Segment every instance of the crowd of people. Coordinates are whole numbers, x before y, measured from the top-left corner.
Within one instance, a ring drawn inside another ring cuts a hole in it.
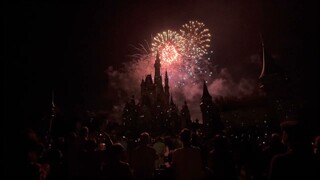
[[[185,128],[178,134],[169,136],[165,135],[152,137],[151,132],[142,132],[138,138],[124,136],[115,131],[93,130],[85,126],[80,127],[78,131],[72,132],[66,137],[57,137],[50,141],[44,137],[39,136],[34,130],[28,129],[23,132],[23,137],[19,152],[22,161],[17,164],[18,173],[14,176],[23,176],[29,179],[51,180],[56,179],[141,179],[175,179],[179,180],[214,179],[220,180],[225,179],[237,179],[241,180],[252,179],[283,179],[283,177],[304,177],[308,179],[320,179],[320,137],[308,138],[305,128],[295,121],[289,121],[281,124],[281,132],[271,134],[267,143],[259,144],[253,141],[237,139],[225,133],[218,133],[210,137],[196,131]]]

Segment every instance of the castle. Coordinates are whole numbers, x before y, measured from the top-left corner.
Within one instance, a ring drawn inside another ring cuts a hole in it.
[[[140,99],[139,103],[135,103],[134,95],[125,105],[122,117],[122,125],[126,127],[129,131],[134,132],[151,131],[155,133],[160,133],[164,131],[171,133],[175,133],[181,130],[181,128],[188,127],[190,128],[192,123],[190,114],[187,102],[185,102],[180,111],[174,102],[172,94],[170,94],[169,81],[167,70],[165,73],[164,83],[164,87],[161,74],[161,61],[158,53],[154,64],[155,72],[153,80],[151,74],[147,75],[141,82],[140,87],[141,88],[140,95]],[[213,102],[206,85],[204,81],[203,94],[200,107],[202,112],[203,126],[209,128],[214,127],[213,131],[221,129],[221,125],[215,122],[220,122],[220,116]]]

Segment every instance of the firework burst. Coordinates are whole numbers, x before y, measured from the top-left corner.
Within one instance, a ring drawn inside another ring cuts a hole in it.
[[[179,59],[181,55],[181,51],[183,47],[183,38],[175,31],[168,30],[161,33],[159,33],[153,38],[151,50],[154,56],[158,50],[160,57],[164,63],[172,64],[173,62],[177,62]]]
[[[183,38],[183,49],[182,51],[183,55],[194,60],[199,59],[201,59],[203,56],[208,54],[208,49],[210,46],[210,41],[211,35],[209,31],[209,29],[205,28],[205,24],[201,22],[195,21],[189,21],[188,23],[184,24],[180,30],[180,33]]]
[[[183,87],[189,84],[193,84],[194,85],[198,83],[200,79],[210,79],[213,74],[213,70],[211,70],[209,54],[210,42],[211,34],[209,33],[209,29],[205,28],[204,23],[196,21],[189,21],[188,23],[184,24],[179,31],[168,30],[157,34],[152,40],[150,48],[142,45],[135,47],[139,53],[133,56],[138,61],[149,61],[153,64],[156,53],[158,52],[160,56],[162,69],[168,71],[170,80],[175,87]]]

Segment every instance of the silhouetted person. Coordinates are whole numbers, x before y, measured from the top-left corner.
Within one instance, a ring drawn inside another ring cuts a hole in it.
[[[320,165],[319,161],[316,157],[312,151],[312,146],[307,135],[307,133],[302,125],[295,121],[288,121],[281,124],[282,132],[282,138],[284,142],[288,144],[289,150],[287,153],[282,154],[275,156],[272,160],[269,175],[269,180],[280,179],[320,179]]]
[[[317,136],[315,139],[314,148],[314,152],[319,159],[320,157],[320,136]]]
[[[221,180],[223,179],[227,180],[236,179],[236,175],[235,164],[233,157],[233,155],[229,149],[228,144],[226,137],[220,135],[216,135],[214,138],[214,148],[209,154],[208,166],[212,172],[212,178],[217,180]]]
[[[98,179],[100,174],[100,167],[101,163],[99,155],[96,150],[97,148],[97,144],[95,139],[88,139],[84,147],[86,151],[80,153],[80,179],[86,180],[84,179],[93,180]]]
[[[61,139],[59,139],[55,141],[51,144],[53,145],[45,152],[43,160],[47,163],[50,164],[50,171],[47,177],[47,180],[63,179],[67,176],[63,176],[67,173],[65,171],[64,173],[63,161],[62,156],[63,158],[63,154],[61,150],[61,144],[59,144],[63,142],[60,142]]]
[[[67,175],[68,178],[70,179],[79,175],[79,145],[77,139],[78,138],[76,133],[75,132],[71,132],[73,133],[70,133],[67,139],[67,150],[65,155],[66,157]]]
[[[16,175],[26,178],[24,179],[37,179],[37,180],[46,178],[50,167],[48,164],[41,164],[40,162],[42,157],[45,150],[44,145],[40,142],[36,132],[31,129],[28,129],[23,136],[21,150],[23,160],[21,165],[22,165],[20,170],[19,172],[18,170]]]
[[[157,159],[155,163],[155,167],[156,169],[160,168],[160,166],[164,164],[164,155],[166,150],[166,146],[163,141],[161,137],[157,137],[159,138],[156,138],[156,142],[153,144],[153,148],[155,149],[157,154],[159,158]]]
[[[173,167],[175,172],[175,176],[177,180],[191,180],[202,179],[204,175],[203,171],[203,166],[200,149],[195,147],[191,146],[191,134],[190,130],[186,128],[182,130],[180,134],[180,138],[183,144],[183,147],[176,150],[172,152],[172,159]]]
[[[130,168],[129,164],[122,161],[121,162],[122,155],[123,157],[124,150],[123,146],[119,143],[114,143],[116,144],[111,145],[107,152],[109,153],[108,157],[109,157],[107,162],[106,163],[103,167],[101,179],[108,180],[120,179],[123,180],[129,180],[133,179],[133,176],[130,170]]]
[[[170,136],[166,136],[164,141],[166,148],[164,155],[164,162],[167,168],[168,166],[169,168],[171,161],[172,163],[172,153],[171,153],[175,148],[174,143],[173,145],[173,141]]]
[[[86,151],[86,146],[89,134],[89,128],[85,126],[83,127],[82,127],[79,133],[78,141],[79,147],[79,148],[81,152]]]
[[[28,179],[40,179],[41,177],[41,165],[39,162],[40,157],[43,151],[43,146],[42,146],[38,143],[35,142],[35,143],[29,145],[27,152],[27,161],[24,167],[22,172],[18,172],[24,177]]]
[[[269,144],[263,151],[263,158],[262,156],[263,162],[263,176],[266,177],[269,171],[269,166],[272,159],[275,155],[281,154],[286,152],[287,151],[287,147],[280,141],[282,140],[280,135],[278,133],[274,133],[271,135],[271,139]]]
[[[140,135],[140,144],[132,153],[132,166],[134,171],[134,175],[136,179],[152,179],[155,168],[155,162],[158,157],[155,150],[151,147],[148,146],[148,145],[150,141],[150,137],[148,133],[146,132],[145,132]]]

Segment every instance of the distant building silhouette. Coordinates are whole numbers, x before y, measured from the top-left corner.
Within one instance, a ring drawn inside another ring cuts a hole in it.
[[[161,61],[157,52],[156,59],[154,64],[155,72],[153,80],[151,74],[147,75],[141,82],[140,87],[141,88],[140,95],[140,102],[136,104],[133,96],[126,104],[123,113],[123,125],[131,128],[129,129],[138,131],[154,130],[159,130],[165,128],[173,131],[177,130],[181,128],[180,116],[179,115],[179,110],[173,100],[172,94],[170,98],[169,84],[169,80],[167,70],[165,73],[164,87],[161,74]]]
[[[174,102],[172,93],[170,96],[169,85],[169,80],[167,70],[165,74],[164,86],[163,83],[160,69],[161,67],[161,61],[158,52],[154,64],[155,72],[153,80],[151,74],[146,75],[145,79],[142,79],[140,86],[140,100],[137,104],[133,95],[125,105],[122,116],[123,124],[129,131],[136,134],[143,131],[148,131],[156,133],[163,133],[164,130],[170,133],[174,133],[179,132],[181,128],[191,128],[192,124],[190,112],[186,101],[180,111]],[[220,114],[219,110],[212,100],[212,97],[209,92],[205,83],[204,82],[203,93],[200,106],[202,114],[203,125],[207,131],[216,133],[223,129],[223,125],[220,118]]]
[[[212,97],[209,93],[205,80],[203,83],[203,94],[202,94],[200,106],[202,114],[203,125],[206,130],[210,132],[216,133],[222,131],[223,129],[223,123],[221,122],[219,109],[218,109],[217,105],[213,102]]]
[[[170,94],[169,89],[169,81],[167,71],[165,73],[165,84],[163,88],[161,72],[160,69],[161,67],[159,55],[157,52],[155,63],[154,66],[155,69],[154,82],[153,82],[151,74],[147,75],[144,81],[143,78],[140,87],[141,85],[141,105],[145,105],[150,107],[156,105],[160,106],[159,105],[163,108],[168,108],[169,102],[169,98]]]

